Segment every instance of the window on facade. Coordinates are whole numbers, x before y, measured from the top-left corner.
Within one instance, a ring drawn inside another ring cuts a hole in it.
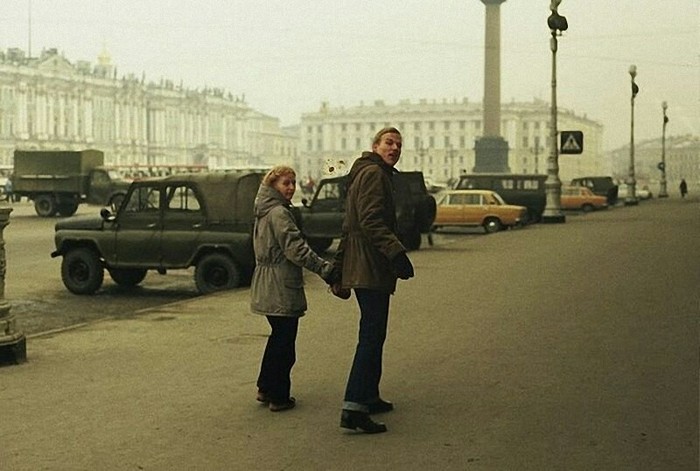
[[[310,135],[313,131],[313,127],[312,126],[309,126],[307,127],[307,131]]]
[[[421,127],[421,126],[420,122],[414,122],[414,129],[415,131],[419,131]]]
[[[450,128],[450,122],[448,121],[444,121],[444,128],[445,130],[449,130]]]
[[[444,146],[447,147],[445,148],[450,147],[451,143],[450,140],[450,136],[444,136]]]
[[[360,123],[356,123],[355,126],[355,130],[359,132],[360,130],[361,132],[361,125]]]
[[[429,139],[429,146],[430,148],[434,148],[435,146],[435,140],[433,136],[430,136]]]
[[[307,139],[307,150],[309,151],[313,150],[313,146],[312,141],[310,138],[308,141]]]
[[[522,145],[524,148],[528,148],[529,146],[529,140],[528,136],[524,136],[522,139]]]
[[[414,137],[414,148],[416,149],[420,149],[420,138],[418,137]]]
[[[463,120],[459,122],[459,128],[460,130],[464,130],[466,126],[466,121]]]
[[[534,129],[536,129],[536,130],[540,129],[540,124],[539,122],[535,122],[534,125]]]
[[[347,141],[346,138],[342,138],[341,141],[341,148],[342,150],[346,150],[347,145]]]
[[[361,148],[361,140],[359,137],[355,139],[355,149],[358,150]]]
[[[435,126],[435,122],[434,121],[430,121],[428,124],[429,126],[429,130],[434,130]]]
[[[476,130],[480,130],[482,125],[481,120],[475,120],[474,123],[474,127]]]
[[[319,151],[323,150],[322,140],[320,139],[318,139],[317,142],[317,150],[319,150]]]
[[[320,125],[317,126],[317,131],[318,133],[322,133],[322,126]]]
[[[344,122],[342,125],[341,123],[341,130],[342,132],[346,132],[347,126]]]
[[[460,148],[465,148],[466,146],[466,140],[465,136],[460,136],[459,144]]]

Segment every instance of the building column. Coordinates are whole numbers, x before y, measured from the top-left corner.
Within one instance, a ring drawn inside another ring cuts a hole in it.
[[[510,172],[508,165],[508,143],[501,137],[500,68],[500,5],[507,0],[481,0],[485,5],[485,54],[484,77],[483,122],[483,136],[475,142],[475,160],[474,173],[500,172]]]

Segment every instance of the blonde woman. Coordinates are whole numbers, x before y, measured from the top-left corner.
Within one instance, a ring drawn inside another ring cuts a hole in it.
[[[332,284],[339,280],[339,272],[333,268],[333,264],[320,257],[309,247],[300,230],[291,202],[296,189],[296,175],[293,169],[287,166],[276,166],[269,171],[264,178],[257,194],[254,206],[255,220],[253,241],[256,263],[251,285],[251,312],[266,316],[272,330],[264,351],[257,383],[258,389],[257,400],[268,405],[271,411],[276,412],[291,409],[295,406],[295,399],[290,395],[291,385],[291,370],[296,360],[295,346],[299,318],[305,314],[307,303],[304,290],[302,268],[306,268],[323,278],[327,283]]]

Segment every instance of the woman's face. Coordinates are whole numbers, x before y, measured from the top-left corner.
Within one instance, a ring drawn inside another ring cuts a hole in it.
[[[280,193],[290,202],[296,190],[296,179],[294,174],[281,175],[273,184],[273,187]]]

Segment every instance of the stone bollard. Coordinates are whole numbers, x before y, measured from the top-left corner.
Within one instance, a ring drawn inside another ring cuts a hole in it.
[[[12,208],[6,207],[0,207],[0,365],[17,364],[26,361],[26,338],[23,333],[17,331],[14,316],[10,314],[11,304],[4,298],[5,284],[6,263],[5,244],[3,233],[4,229],[9,223],[9,218]]]

